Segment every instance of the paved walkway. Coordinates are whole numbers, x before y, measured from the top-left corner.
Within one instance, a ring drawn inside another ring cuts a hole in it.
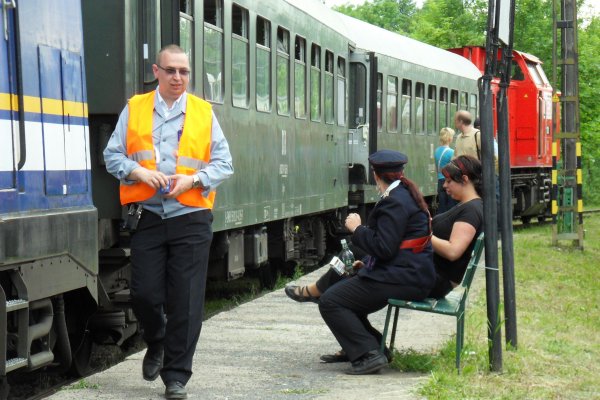
[[[229,311],[220,313],[205,321],[194,361],[194,373],[187,386],[189,399],[345,399],[421,399],[416,393],[420,382],[429,374],[402,373],[386,367],[379,374],[362,376],[347,376],[343,371],[349,367],[349,363],[325,364],[319,362],[319,355],[337,351],[339,346],[321,318],[316,303],[297,303],[290,300],[280,289]],[[108,399],[147,400],[164,398],[164,387],[161,381],[147,382],[141,378],[141,364],[145,350],[131,356],[116,366],[85,379],[82,389],[66,389],[48,398],[54,400]],[[455,321],[453,317],[401,310],[396,341],[396,348],[412,348],[419,351],[429,351],[440,348],[455,332]],[[383,327],[386,311],[382,310],[371,317],[374,326]],[[313,281],[326,270],[320,269],[300,279],[297,283],[304,284]],[[473,286],[482,286],[483,280],[477,279]]]

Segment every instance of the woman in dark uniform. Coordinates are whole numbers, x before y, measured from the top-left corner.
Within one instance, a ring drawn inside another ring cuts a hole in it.
[[[318,293],[309,292],[306,287],[288,286],[286,290],[287,295],[298,301],[314,300],[319,295],[319,309],[323,318],[343,349],[344,355],[353,364],[348,374],[366,374],[376,372],[388,363],[387,357],[379,352],[381,335],[368,321],[368,315],[385,307],[389,298],[409,300],[420,300],[426,298],[434,285],[435,277],[430,239],[430,218],[426,203],[415,184],[403,175],[403,169],[408,160],[404,154],[389,150],[382,150],[370,155],[369,161],[373,169],[377,187],[382,196],[371,212],[366,225],[362,225],[360,215],[353,213],[348,215],[344,225],[352,234],[352,244],[368,255],[364,260],[354,262],[358,273],[346,279],[341,279],[330,272],[317,281]]]

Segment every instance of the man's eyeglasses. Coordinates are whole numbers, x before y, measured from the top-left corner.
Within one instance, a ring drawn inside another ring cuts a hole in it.
[[[157,64],[156,64],[158,68],[166,72],[168,76],[172,76],[179,72],[180,77],[185,77],[189,76],[190,72],[190,70],[182,68],[181,69],[173,68],[169,67],[165,68]]]

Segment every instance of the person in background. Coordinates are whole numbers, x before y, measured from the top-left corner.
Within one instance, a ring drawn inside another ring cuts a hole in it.
[[[448,127],[440,129],[439,140],[440,146],[436,148],[434,154],[438,179],[437,194],[438,203],[437,214],[442,213],[448,210],[457,203],[449,196],[447,194],[443,186],[445,181],[444,175],[442,173],[442,168],[454,157],[454,150],[449,146],[454,137],[454,130]]]
[[[385,307],[389,297],[410,300],[422,300],[428,295],[435,281],[431,243],[430,218],[426,202],[415,184],[404,176],[404,166],[408,160],[404,154],[389,150],[380,150],[368,157],[381,198],[370,213],[366,224],[362,224],[361,217],[355,213],[348,214],[344,224],[350,233],[353,245],[369,255],[353,264],[358,274],[344,278],[331,271],[317,282],[311,290],[307,287],[287,286],[285,292],[292,300],[300,301],[318,301],[320,313],[343,349],[338,354],[321,356],[322,361],[350,361],[352,365],[347,374],[359,375],[377,372],[388,363],[387,356],[379,352],[382,336],[369,322],[368,315]]]
[[[121,204],[131,206],[139,217],[135,230],[131,227],[131,297],[133,309],[141,325],[147,349],[141,368],[144,380],[153,381],[160,375],[166,387],[165,399],[187,399],[186,384],[192,374],[192,362],[202,324],[209,251],[212,238],[212,211],[216,187],[232,175],[233,169],[229,146],[209,103],[186,92],[190,73],[189,60],[183,49],[174,44],[162,48],[153,67],[153,73],[158,82],[157,90],[132,97],[122,112],[104,153],[107,171],[119,179]]]

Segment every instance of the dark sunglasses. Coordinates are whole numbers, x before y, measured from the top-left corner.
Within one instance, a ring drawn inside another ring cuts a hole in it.
[[[160,65],[156,64],[158,68],[166,72],[168,76],[169,75],[172,76],[179,72],[180,77],[185,77],[189,76],[190,72],[190,70],[182,68],[180,69],[170,67],[164,68]]]

